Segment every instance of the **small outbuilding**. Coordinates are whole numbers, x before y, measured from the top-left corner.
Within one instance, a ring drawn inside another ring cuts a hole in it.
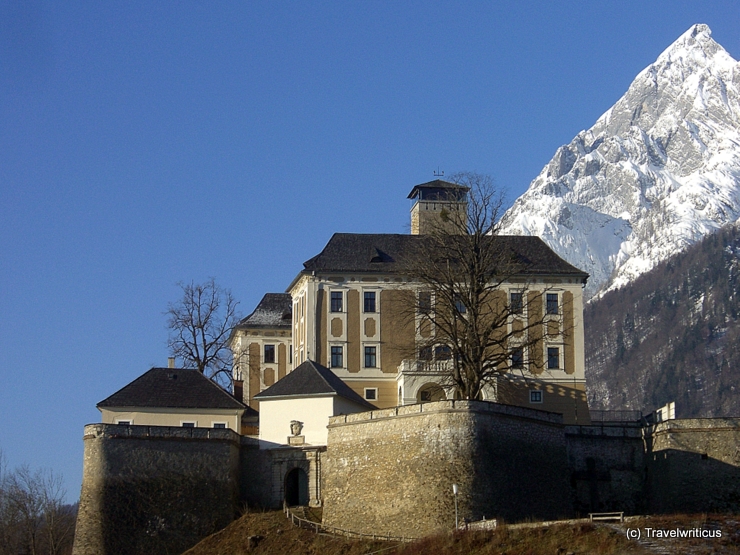
[[[286,445],[299,445],[326,446],[328,433],[327,427],[329,417],[338,415],[369,411],[377,408],[354,391],[328,368],[308,359],[272,386],[255,396],[260,404],[260,415],[259,436],[260,440],[281,446]]]
[[[247,412],[256,413],[195,369],[161,368],[153,368],[96,405],[102,414],[102,424],[113,424],[215,428],[230,429],[241,434],[243,419],[248,420]]]

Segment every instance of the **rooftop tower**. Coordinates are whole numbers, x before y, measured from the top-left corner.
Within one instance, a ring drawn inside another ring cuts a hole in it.
[[[440,180],[434,180],[414,187],[407,197],[415,201],[411,209],[411,235],[429,234],[437,230],[452,232],[461,227],[454,225],[456,221],[464,221],[467,213],[467,199],[468,187]]]

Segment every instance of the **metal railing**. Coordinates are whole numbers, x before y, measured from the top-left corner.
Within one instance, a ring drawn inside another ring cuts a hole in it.
[[[370,534],[351,531],[335,527],[329,526],[300,517],[295,514],[288,505],[284,501],[283,506],[283,510],[286,516],[295,526],[318,533],[322,533],[350,538],[379,541],[398,542],[406,543],[416,541],[418,538],[402,536],[395,536],[388,534]]]

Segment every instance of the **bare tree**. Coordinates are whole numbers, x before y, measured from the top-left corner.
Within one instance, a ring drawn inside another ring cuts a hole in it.
[[[457,202],[466,196],[467,203],[453,202],[440,212],[438,223],[420,239],[418,251],[407,261],[406,273],[417,282],[416,302],[412,310],[407,311],[414,319],[417,331],[417,355],[422,365],[429,360],[440,373],[441,385],[464,399],[478,399],[486,385],[495,388],[499,377],[513,374],[524,375],[525,363],[529,370],[537,370],[536,365],[542,366],[542,357],[526,356],[543,347],[545,316],[542,302],[545,290],[529,288],[528,260],[517,251],[515,242],[505,237],[497,237],[505,200],[501,191],[497,190],[489,176],[472,173],[460,173],[451,177],[450,181],[465,188],[457,191]],[[507,294],[515,281],[516,293]]]
[[[69,553],[72,546],[76,516],[74,506],[63,504],[65,493],[61,477],[48,470],[33,471],[25,464],[11,473],[0,473],[0,555],[15,555],[19,553],[27,553],[31,555],[61,555]]]
[[[227,341],[231,331],[238,321],[236,310],[238,303],[233,297],[230,290],[221,288],[213,278],[202,284],[188,283],[178,283],[184,295],[177,303],[169,303],[167,312],[169,333],[168,346],[172,355],[182,360],[185,366],[197,368],[200,372],[221,385],[228,387],[231,379],[231,353],[227,346]]]

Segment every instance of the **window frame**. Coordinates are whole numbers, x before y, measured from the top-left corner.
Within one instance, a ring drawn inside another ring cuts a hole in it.
[[[368,401],[377,401],[378,393],[378,388],[376,387],[371,387],[369,388],[364,388],[364,393],[363,398]],[[369,396],[370,391],[371,392],[372,392],[371,396]]]
[[[521,370],[525,368],[524,351],[524,347],[515,347],[511,349],[510,356],[510,365],[511,369]],[[517,356],[515,360],[515,355]]]
[[[363,313],[377,313],[377,291],[363,291]],[[371,310],[367,309],[371,302]]]
[[[559,295],[556,293],[546,293],[546,315],[559,315]]]
[[[275,344],[263,344],[263,363],[268,364],[274,364],[276,361],[276,353]],[[270,353],[270,357],[268,359],[268,352]]]
[[[366,345],[363,350],[364,356],[364,368],[378,368],[377,363],[377,345]],[[368,365],[368,360],[372,360],[372,364]],[[371,359],[368,358],[371,357]]]
[[[542,390],[530,390],[529,393],[529,402],[532,404],[542,404],[543,402],[543,394]]]
[[[330,368],[344,368],[343,353],[343,345],[330,345]],[[339,364],[335,364],[335,356],[338,356],[338,360]],[[335,353],[335,349],[338,350],[338,353]]]
[[[512,315],[522,315],[524,312],[524,295],[522,291],[510,291],[509,296],[509,310]],[[517,302],[513,297],[518,297]]]
[[[553,347],[547,346],[547,370],[561,370],[560,359],[560,348],[552,346]],[[558,366],[553,366],[553,360]]]
[[[343,291],[330,291],[330,313],[343,313],[344,303],[343,301],[344,295]]]
[[[461,294],[455,292],[453,299],[454,308],[458,313],[462,315],[467,313],[467,308],[465,304]]]

